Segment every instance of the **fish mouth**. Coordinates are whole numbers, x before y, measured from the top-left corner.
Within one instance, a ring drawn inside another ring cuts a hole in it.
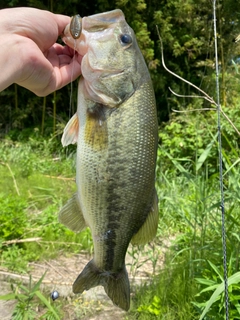
[[[108,12],[100,13],[82,18],[78,15],[73,16],[70,23],[65,28],[63,32],[62,37],[63,42],[69,46],[73,49],[79,52],[82,57],[88,52],[87,46],[89,42],[92,37],[94,38],[94,33],[104,31],[104,37],[109,33],[109,37],[111,34],[110,30],[114,28],[120,21],[125,21],[125,17],[123,13],[120,9],[116,9]]]
[[[108,12],[100,13],[86,17],[85,16],[82,20],[82,28],[89,32],[93,32],[100,31],[106,29],[111,25],[111,26],[116,23],[120,23],[118,22],[126,19],[125,18],[123,12],[119,9],[118,9]]]

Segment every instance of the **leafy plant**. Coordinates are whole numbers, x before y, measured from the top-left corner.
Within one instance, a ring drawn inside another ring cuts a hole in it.
[[[173,265],[169,260],[170,256],[166,256],[164,267],[156,276],[152,278],[148,284],[146,283],[139,288],[136,288],[135,294],[133,297],[133,306],[129,315],[129,319],[136,319],[145,320],[149,319],[186,320],[186,319],[197,320],[197,313],[195,308],[191,305],[189,299],[193,298],[196,292],[196,288],[193,284],[190,273],[188,271],[188,262],[182,258],[178,265]]]
[[[140,312],[144,312],[152,314],[157,316],[160,315],[161,311],[161,309],[160,298],[158,296],[154,296],[152,301],[151,304],[147,305],[141,305],[137,310]]]
[[[55,320],[60,320],[61,316],[59,313],[51,304],[40,291],[40,286],[45,276],[45,272],[42,277],[38,280],[36,284],[33,285],[31,275],[29,281],[29,285],[25,286],[21,284],[15,287],[11,285],[13,293],[8,294],[0,296],[0,300],[17,300],[17,303],[13,312],[11,320],[29,320],[33,319],[33,320],[37,318],[37,313],[35,310],[37,304],[41,303],[47,308],[47,312],[42,315],[41,318]]]
[[[0,219],[0,239],[5,240],[9,240],[23,237],[27,224],[27,216],[26,212],[27,204],[26,200],[15,196],[10,194],[7,198],[4,194],[0,194],[0,212],[1,210]]]
[[[20,247],[15,244],[12,245],[8,246],[4,246],[2,247],[1,260],[1,264],[5,267],[6,267],[10,270],[17,272],[24,273],[28,270],[28,262],[37,259],[38,255],[35,251],[28,251],[27,253],[25,249]]]
[[[208,111],[208,113],[198,112],[192,112],[198,105],[189,105],[186,112],[179,115],[173,114],[171,120],[167,123],[162,123],[159,132],[160,147],[158,153],[159,168],[163,171],[172,167],[171,164],[172,159],[181,163],[185,170],[191,173],[195,174],[197,169],[198,174],[204,173],[205,168],[208,168],[209,175],[217,173],[218,167],[218,157],[217,134],[216,117],[215,113]],[[231,124],[222,116],[222,137],[224,161],[224,165],[231,164],[238,160],[240,138]],[[239,108],[227,108],[223,106],[222,109],[233,122],[236,127],[240,128],[239,115]]]
[[[196,280],[201,286],[205,286],[205,288],[201,290],[197,297],[202,296],[206,297],[209,292],[214,291],[208,301],[199,303],[195,302],[193,303],[202,310],[202,312],[199,320],[203,320],[207,314],[208,319],[215,319],[217,313],[223,317],[224,317],[225,313],[225,283],[224,283],[222,273],[217,266],[212,263],[213,262],[208,261],[209,264],[213,272],[211,274],[212,277],[196,278]],[[230,319],[240,319],[240,306],[239,301],[240,297],[239,293],[240,289],[240,272],[237,272],[228,277],[229,307],[229,313]]]

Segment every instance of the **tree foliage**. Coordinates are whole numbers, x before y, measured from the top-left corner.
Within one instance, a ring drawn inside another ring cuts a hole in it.
[[[205,90],[213,97],[215,93],[214,72],[214,47],[212,1],[207,0],[196,1],[190,0],[96,0],[92,1],[64,0],[57,2],[52,0],[48,1],[30,0],[26,1],[18,0],[3,0],[1,8],[24,6],[34,7],[59,13],[63,13],[71,16],[77,13],[84,16],[117,8],[122,9],[128,22],[135,31],[139,44],[150,70],[156,94],[158,112],[160,119],[165,121],[169,119],[172,108],[185,109],[193,102],[188,98],[177,98],[168,90],[169,86],[175,91],[183,95],[193,94],[191,87],[177,79],[162,68],[158,35],[156,29],[157,24],[163,41],[165,61],[168,67],[176,73]],[[57,123],[65,122],[69,117],[70,85],[43,99],[38,97],[15,84],[0,93],[0,101],[2,108],[0,119],[0,134],[4,135],[14,129],[19,130],[38,126],[42,133],[48,134],[55,130],[53,108],[54,103],[57,109]],[[237,94],[239,78],[236,79],[236,71],[233,67],[232,61],[237,61],[239,54],[239,45],[232,40],[240,33],[239,17],[240,13],[237,1],[229,0],[218,0],[217,5],[217,26],[218,30],[219,60],[221,75],[221,96],[224,104],[233,104]],[[73,104],[76,109],[77,84],[73,83]]]

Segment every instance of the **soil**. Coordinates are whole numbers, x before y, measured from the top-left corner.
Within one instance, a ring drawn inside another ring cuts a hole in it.
[[[29,263],[31,270],[29,273],[24,275],[16,274],[0,267],[0,295],[6,294],[12,292],[10,286],[10,282],[20,281],[25,284],[29,283],[29,276],[31,273],[33,281],[39,280],[46,270],[46,274],[42,283],[42,289],[50,295],[55,289],[58,292],[60,297],[65,300],[64,309],[66,316],[63,320],[76,320],[80,319],[89,320],[98,320],[107,319],[122,320],[127,313],[113,305],[111,301],[107,296],[104,290],[101,286],[93,288],[80,295],[74,295],[72,292],[72,284],[85,265],[92,258],[87,254],[80,254],[69,257],[61,256],[54,260],[39,262]],[[153,268],[153,264],[150,258],[146,256],[146,250],[142,253],[138,254],[137,260],[133,258],[129,253],[126,257],[126,264],[129,275],[131,288],[136,285],[149,281],[154,272]],[[15,305],[15,301],[4,301],[0,300],[0,310],[1,320],[11,320],[11,316]],[[164,254],[157,253],[157,270],[162,266]]]

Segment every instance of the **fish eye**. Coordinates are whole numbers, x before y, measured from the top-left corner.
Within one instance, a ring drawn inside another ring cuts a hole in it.
[[[120,37],[120,39],[123,45],[124,44],[125,46],[125,44],[129,44],[132,43],[132,37],[128,34],[121,34]]]

